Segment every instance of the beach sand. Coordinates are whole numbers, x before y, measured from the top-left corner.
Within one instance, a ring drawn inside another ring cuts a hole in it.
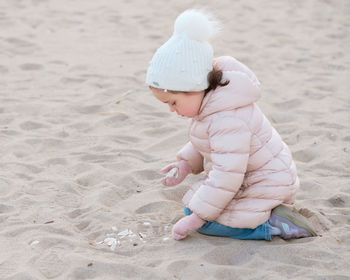
[[[346,0],[264,1],[171,1],[51,0],[2,0],[0,7],[0,280],[72,279],[260,279],[290,279],[339,280],[350,279],[350,155],[350,2]],[[171,37],[175,16],[191,7],[204,7],[213,12],[223,23],[223,32],[212,42],[216,56],[231,55],[247,65],[256,73],[262,84],[262,97],[258,104],[292,150],[301,182],[296,208],[313,223],[319,233],[318,237],[287,241],[277,238],[272,241],[246,241],[204,236],[194,232],[182,242],[171,239],[171,227],[183,214],[182,195],[200,176],[191,176],[177,187],[163,187],[160,182],[162,167],[175,160],[175,154],[187,141],[188,120],[170,113],[167,106],[156,101],[144,83],[148,63],[158,47]]]

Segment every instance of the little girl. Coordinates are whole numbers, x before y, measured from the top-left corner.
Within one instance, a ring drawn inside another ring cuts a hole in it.
[[[177,240],[185,238],[190,231],[196,230],[202,234],[244,239],[260,239],[271,240],[273,235],[278,235],[285,239],[315,236],[316,234],[306,219],[293,209],[294,202],[299,183],[295,166],[290,151],[279,135],[255,103],[260,98],[260,83],[252,71],[235,59],[227,56],[213,59],[213,50],[208,41],[217,31],[218,23],[211,17],[200,10],[187,10],[178,16],[175,22],[173,36],[155,52],[148,69],[146,81],[155,97],[160,101],[169,105],[170,111],[192,119],[190,127],[190,141],[177,153],[177,162],[169,165],[162,170],[165,174],[176,167],[176,176],[167,176],[162,181],[165,186],[172,186],[181,183],[189,173],[198,174],[204,171],[207,178],[194,184],[183,198],[186,216],[178,221],[173,228],[173,237]]]

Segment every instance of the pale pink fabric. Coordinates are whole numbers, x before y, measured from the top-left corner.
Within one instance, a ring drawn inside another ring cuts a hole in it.
[[[267,221],[270,216],[271,209],[281,204],[292,207],[299,184],[295,165],[288,147],[255,103],[260,98],[260,83],[251,70],[234,58],[226,56],[217,58],[214,62],[214,66],[223,71],[223,79],[231,81],[228,85],[209,92],[204,98],[199,115],[192,119],[190,127],[190,141],[178,153],[178,159],[188,160],[194,174],[205,171],[207,178],[193,185],[183,198],[183,203],[195,213],[205,220],[214,221],[234,228],[255,228]]]

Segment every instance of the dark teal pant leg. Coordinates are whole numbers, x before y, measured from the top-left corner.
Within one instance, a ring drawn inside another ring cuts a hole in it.
[[[268,221],[254,229],[240,228],[234,228],[220,224],[216,222],[210,222],[208,221],[200,228],[197,231],[202,234],[214,236],[219,236],[245,240],[272,240],[270,232],[270,226]],[[189,208],[185,207],[184,210],[185,215],[189,215],[193,213]]]

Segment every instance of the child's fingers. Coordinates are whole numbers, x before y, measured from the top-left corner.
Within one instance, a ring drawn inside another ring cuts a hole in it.
[[[165,177],[160,181],[164,184],[162,185],[169,186],[173,186],[177,184],[177,179],[173,177]]]
[[[168,172],[172,169],[176,167],[176,165],[177,164],[174,163],[170,164],[162,169],[161,168],[161,173],[163,173],[164,174]]]
[[[187,231],[185,230],[184,229],[181,223],[181,220],[177,222],[174,226],[172,230],[172,233],[173,237],[175,240],[179,240],[183,239],[187,237]],[[179,223],[180,221],[180,225]]]
[[[169,179],[165,177],[165,178],[162,179],[161,182],[163,185],[168,186],[167,179]]]
[[[175,232],[173,232],[173,238],[178,241],[183,239],[187,237],[187,235],[182,235]]]

